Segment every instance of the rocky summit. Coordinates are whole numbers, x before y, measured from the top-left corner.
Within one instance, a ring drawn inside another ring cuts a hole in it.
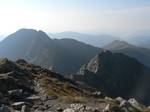
[[[113,53],[109,51],[103,51],[103,52],[96,56],[88,63],[82,66],[77,75],[74,75],[74,79],[82,82],[85,83],[85,84],[98,89],[101,91],[103,91],[106,95],[114,98],[118,96],[119,96],[123,97],[127,99],[133,97],[137,99],[139,101],[143,103],[148,105],[150,104],[149,99],[150,91],[149,85],[148,87],[150,80],[150,68],[147,67],[142,64],[135,59],[121,53]]]
[[[149,108],[141,104],[133,98],[128,100],[126,100],[120,97],[114,99],[107,97],[101,93],[101,92],[86,86],[80,84],[74,81],[65,78],[60,75],[59,74],[32,64],[27,63],[25,60],[20,59],[15,62],[13,62],[5,58],[0,60],[0,112],[150,112]]]

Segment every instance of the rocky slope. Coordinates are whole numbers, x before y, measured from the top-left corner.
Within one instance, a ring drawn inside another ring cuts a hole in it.
[[[100,49],[78,41],[71,39],[50,39],[47,34],[42,31],[38,31],[31,29],[22,29],[8,36],[7,38],[0,42],[0,57],[6,57],[11,60],[24,59],[32,63],[39,65],[43,67],[50,68],[50,67],[54,69],[58,72],[63,74],[67,74],[75,72],[79,69],[82,64],[86,63],[94,56],[99,52],[100,52]]]
[[[76,80],[83,82],[88,85],[96,88],[102,91],[107,95],[113,97],[121,96],[125,98],[135,97],[137,100],[146,104],[150,104],[150,100],[148,97],[150,94],[150,89],[149,85],[150,79],[150,69],[137,61],[136,59],[132,58],[120,53],[112,53],[108,51],[104,51],[91,60],[88,64],[83,65],[78,73],[78,75],[75,75],[74,78]]]
[[[53,72],[46,69],[44,69],[39,66],[37,66],[30,64],[23,60],[17,60],[15,63],[7,59],[3,59],[1,60],[0,61],[0,83],[1,87],[0,92],[0,98],[1,96],[0,104],[3,104],[8,105],[14,107],[14,108],[20,110],[16,107],[15,106],[15,102],[19,102],[16,105],[22,104],[23,105],[27,103],[28,104],[33,108],[30,109],[38,108],[36,107],[41,106],[43,105],[39,103],[46,103],[46,101],[56,99],[58,100],[67,102],[68,101],[74,101],[78,100],[79,97],[81,100],[84,95],[86,97],[89,93],[90,92],[84,90],[84,89],[77,87],[80,86],[76,83],[70,80],[65,78],[58,74]]]
[[[140,104],[134,99],[124,100],[125,99],[119,97],[115,99],[112,99],[101,94],[101,92],[96,91],[92,87],[89,91],[89,87],[86,87],[75,82],[69,79],[67,79],[56,73],[51,71],[32,64],[28,64],[26,61],[22,60],[18,60],[15,62],[13,62],[7,59],[1,59],[0,62],[0,112],[150,112],[149,108],[145,106]]]

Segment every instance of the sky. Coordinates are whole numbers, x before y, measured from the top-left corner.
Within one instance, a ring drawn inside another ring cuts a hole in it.
[[[124,35],[133,34],[137,32],[146,32],[150,31],[150,0],[0,0],[0,35],[6,35],[12,33],[17,30],[23,28],[29,28],[33,29],[42,30],[46,32],[57,32],[72,31],[88,33],[96,34],[105,33],[123,36]]]

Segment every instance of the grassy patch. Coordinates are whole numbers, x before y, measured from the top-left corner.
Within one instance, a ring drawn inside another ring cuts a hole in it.
[[[67,96],[61,96],[60,98],[59,96],[59,101],[66,103],[86,103],[88,101],[86,97],[78,96],[73,97]]]
[[[63,82],[56,80],[53,79],[45,76],[46,77],[42,77],[40,80],[41,86],[47,91],[47,95],[51,96],[55,96],[57,97],[59,101],[69,103],[83,103],[87,101],[87,98],[82,96],[83,92],[82,94],[81,91],[79,91],[73,86],[69,83],[67,82]]]

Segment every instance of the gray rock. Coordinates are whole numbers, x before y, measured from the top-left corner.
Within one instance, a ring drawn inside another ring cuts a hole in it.
[[[102,109],[98,108],[97,106],[95,107],[89,105],[89,106],[82,104],[76,103],[78,104],[71,104],[70,107],[66,108],[63,112],[102,112]]]
[[[30,96],[25,99],[25,100],[29,101],[33,101],[31,102],[36,101],[40,100],[40,97],[39,96],[32,95],[34,96]]]
[[[132,98],[127,101],[133,106],[133,107],[142,111],[142,108],[138,101],[135,100],[137,99]]]
[[[68,108],[63,111],[64,112],[76,112],[74,109]]]
[[[115,100],[119,102],[121,105],[122,102],[127,101],[121,97],[117,97]]]
[[[105,108],[104,107],[103,112],[109,112],[110,110],[110,104],[107,104]]]
[[[40,110],[37,109],[33,112],[42,112],[44,111]]]
[[[104,99],[108,101],[113,101],[113,99],[109,97],[105,97]]]
[[[21,110],[22,108],[22,106],[27,105],[29,105],[25,102],[16,102],[12,104],[12,107],[16,110]]]
[[[30,112],[30,108],[26,105],[23,105],[21,109],[21,112]]]
[[[104,96],[100,91],[96,91],[92,93],[92,97],[93,96],[97,98],[99,98]]]
[[[132,110],[130,109],[135,110],[141,112],[142,112],[142,108],[141,107],[133,106],[130,102],[126,101],[124,101],[120,104],[119,108],[123,108],[127,110]]]
[[[86,110],[86,105],[80,104],[71,104],[70,107],[75,110],[80,111],[82,111]]]

